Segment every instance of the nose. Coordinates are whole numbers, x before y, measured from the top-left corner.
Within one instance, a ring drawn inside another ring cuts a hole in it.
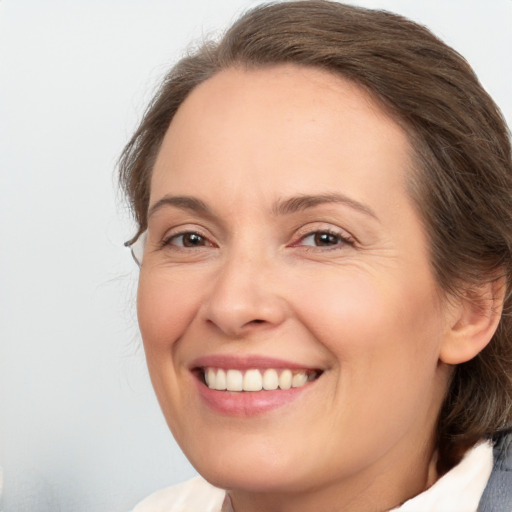
[[[244,251],[233,255],[227,259],[211,284],[210,291],[203,305],[204,319],[225,335],[232,338],[240,337],[252,332],[276,327],[284,322],[288,314],[288,305],[286,300],[278,291],[279,283],[275,266],[263,256],[255,255]]]

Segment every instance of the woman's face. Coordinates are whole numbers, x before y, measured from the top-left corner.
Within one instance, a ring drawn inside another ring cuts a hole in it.
[[[401,485],[419,476],[411,470],[429,457],[436,420],[449,378],[447,367],[439,362],[439,353],[449,327],[429,263],[429,253],[422,224],[406,191],[406,177],[412,166],[407,135],[357,86],[319,70],[280,65],[271,69],[223,71],[196,88],[180,108],[169,127],[155,165],[151,186],[148,239],[140,276],[138,300],[139,320],[152,382],[170,428],[190,461],[210,481],[224,488],[271,492],[334,488],[347,481],[386,486],[392,474],[403,473]]]

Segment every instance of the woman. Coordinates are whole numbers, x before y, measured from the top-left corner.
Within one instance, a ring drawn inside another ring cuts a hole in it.
[[[187,457],[204,478],[158,493],[139,505],[135,511],[260,511],[511,510],[512,332],[510,316],[512,268],[512,169],[509,133],[499,111],[463,59],[424,28],[393,14],[315,0],[261,6],[241,17],[218,43],[206,44],[180,62],[169,74],[121,158],[121,179],[140,228],[130,244],[141,266],[138,295],[139,321],[152,383],[169,426]]]

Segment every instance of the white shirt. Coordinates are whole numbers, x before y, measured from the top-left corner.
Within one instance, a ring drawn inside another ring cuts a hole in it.
[[[436,482],[432,487],[389,512],[476,512],[482,495],[492,470],[493,460],[493,450],[490,442],[482,442],[467,452],[461,462]],[[231,512],[231,508],[224,490],[214,487],[199,476],[184,483],[161,490],[151,495],[136,506],[133,512]]]

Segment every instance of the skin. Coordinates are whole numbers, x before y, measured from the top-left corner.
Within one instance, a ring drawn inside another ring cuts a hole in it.
[[[282,65],[271,69],[223,71],[196,88],[178,110],[163,141],[152,175],[148,240],[141,270],[138,297],[138,316],[151,378],[164,415],[178,443],[197,470],[214,485],[229,489],[235,512],[270,511],[387,511],[425,489],[436,476],[432,472],[434,428],[452,369],[442,361],[445,350],[458,362],[453,333],[459,313],[444,300],[432,273],[424,228],[405,187],[411,164],[411,151],[406,134],[368,95],[352,83],[319,70]],[[244,417],[221,414],[207,406],[198,393],[197,376],[189,370],[195,358],[214,355],[275,357],[324,372],[291,403],[259,415]],[[276,207],[289,197],[322,196],[320,203],[291,211]],[[209,213],[181,205],[161,204],[168,196],[186,196],[202,201]],[[200,233],[197,244],[184,248],[182,232]],[[325,201],[326,194],[341,194],[350,201]],[[328,243],[314,235],[329,232]]]

